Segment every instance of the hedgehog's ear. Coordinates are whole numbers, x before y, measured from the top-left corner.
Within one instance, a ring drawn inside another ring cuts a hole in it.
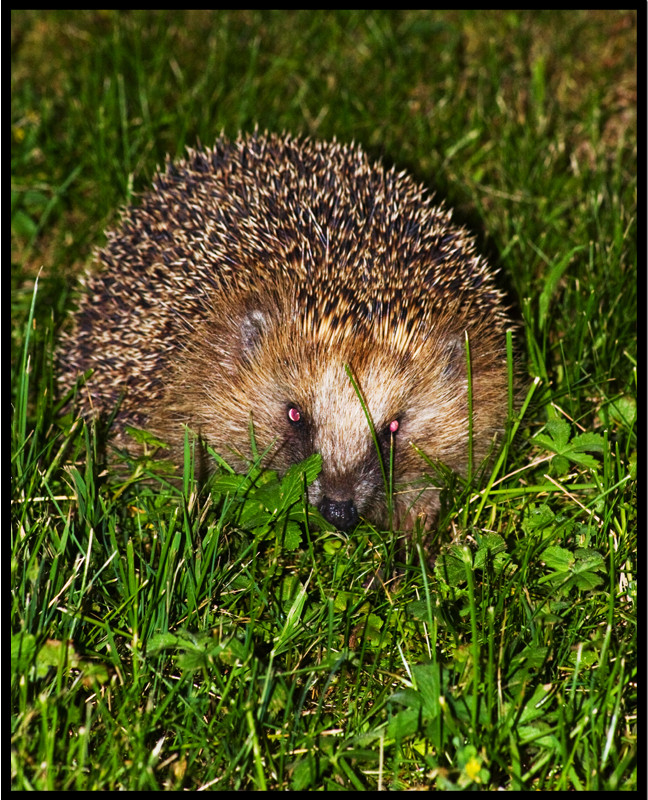
[[[254,354],[259,348],[260,344],[270,327],[271,320],[268,314],[258,309],[246,313],[240,322],[240,334],[242,351],[243,357],[247,360],[251,359]]]
[[[466,368],[465,334],[457,334],[449,336],[443,345],[443,357],[444,362],[443,371],[443,376],[449,378],[456,378],[464,375]]]

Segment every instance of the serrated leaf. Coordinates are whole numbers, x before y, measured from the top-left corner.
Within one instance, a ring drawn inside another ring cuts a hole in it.
[[[579,589],[583,591],[591,591],[603,583],[604,578],[592,571],[586,570],[587,571],[578,572],[573,575],[570,580],[570,584],[574,585]]]
[[[508,559],[506,552],[506,542],[500,535],[488,533],[481,536],[478,548],[474,558],[474,567],[482,569],[489,559],[496,568],[501,569]]]
[[[598,466],[598,463],[594,457],[585,453],[580,453],[573,451],[566,452],[566,458],[556,457],[554,461],[560,458],[566,463],[566,459],[569,459],[571,462],[579,464],[582,466],[594,469]],[[564,474],[568,468],[568,464],[566,468],[559,474]]]
[[[265,505],[261,503],[255,498],[250,498],[243,503],[238,516],[238,522],[241,527],[248,529],[257,529],[267,525],[271,518],[271,516],[266,509]]]
[[[176,634],[167,632],[154,635],[147,643],[147,655],[155,655],[163,650],[176,651],[176,660],[179,667],[184,670],[190,672],[207,668],[217,659],[228,665],[243,661],[246,656],[245,646],[232,635],[222,639],[210,632],[195,634],[185,631],[180,631]]]
[[[599,434],[591,432],[586,432],[577,435],[573,438],[570,445],[570,449],[577,452],[585,451],[603,453],[605,444],[604,437]]]
[[[302,467],[305,474],[307,483],[310,484],[317,478],[321,471],[322,463],[322,458],[320,453],[314,453],[302,462]]]
[[[526,515],[523,521],[522,526],[523,530],[527,535],[533,532],[553,524],[555,515],[551,508],[545,504],[540,505],[532,508]]]
[[[534,672],[542,666],[547,656],[548,648],[544,646],[528,645],[517,655],[512,659],[512,665],[514,669],[522,668],[526,672]]]
[[[576,557],[576,569],[599,570],[605,569],[605,561],[602,555],[597,551],[590,548],[577,548],[574,554]]]
[[[574,556],[567,549],[557,546],[550,546],[543,551],[541,555],[542,561],[551,569],[560,572],[569,571],[575,562]]]
[[[481,536],[479,543],[478,551],[484,549],[489,551],[495,554],[506,550],[507,546],[503,537],[495,533],[486,533]]]
[[[273,515],[284,509],[287,505],[282,497],[281,486],[278,481],[272,481],[256,488],[250,492],[250,500],[261,505],[269,515]]]
[[[289,551],[295,550],[300,546],[302,537],[301,528],[297,523],[289,521],[286,525],[283,541],[283,548]]]
[[[559,476],[565,475],[569,470],[569,463],[568,459],[560,455],[553,456],[551,463],[551,472],[556,475]]]
[[[552,452],[557,452],[556,445],[553,439],[543,434],[538,434],[533,437],[532,442],[539,446],[543,449],[548,450]]]
[[[301,499],[305,488],[304,474],[303,470],[296,470],[292,466],[282,480],[280,486],[280,491],[281,507],[285,509],[289,507]]]
[[[251,485],[250,479],[246,475],[228,474],[214,478],[211,484],[212,491],[218,494],[238,494],[242,492]]]
[[[637,400],[633,397],[627,395],[619,398],[616,402],[610,404],[610,414],[615,421],[628,425],[632,425],[637,419]]]
[[[281,487],[282,493],[287,505],[291,505],[301,499],[304,489],[304,481],[308,484],[312,483],[318,475],[321,470],[321,455],[316,452],[299,464],[292,465],[288,470],[281,482]]]
[[[364,631],[364,636],[365,640],[374,644],[378,644],[381,637],[381,632],[383,625],[383,620],[378,615],[370,614],[366,616]]]
[[[570,425],[564,419],[556,419],[554,420],[549,420],[546,424],[546,428],[550,434],[557,452],[562,452],[567,446],[569,442],[569,438],[571,431]]]
[[[570,425],[563,419],[547,421],[546,428],[551,436],[549,437],[543,434],[536,435],[533,440],[538,446],[556,454],[552,460],[551,468],[555,475],[564,475],[568,470],[570,461],[585,467],[595,469],[599,464],[588,452],[603,453],[604,441],[600,434],[586,432],[569,439],[571,431]]]
[[[449,551],[440,555],[436,560],[434,569],[436,577],[450,586],[458,586],[466,582],[466,569],[462,552],[462,548],[456,546],[452,546]]]
[[[406,604],[406,613],[413,618],[420,620],[428,620],[429,607],[426,600],[414,600]]]
[[[605,570],[605,562],[601,554],[594,550],[587,548],[578,548],[575,552],[575,562],[571,579],[571,582],[583,591],[588,591],[592,590],[601,584],[604,579],[596,573]]]
[[[637,416],[637,407],[636,398],[626,395],[618,398],[602,408],[598,414],[600,420],[607,426],[612,423],[630,426],[636,422]]]

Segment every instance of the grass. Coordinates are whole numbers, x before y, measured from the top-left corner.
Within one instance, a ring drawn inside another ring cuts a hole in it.
[[[12,12],[12,787],[16,789],[349,789],[466,788],[619,790],[637,788],[636,235],[636,16],[631,12]],[[166,154],[256,125],[358,141],[374,156],[409,169],[450,201],[459,218],[481,234],[480,244],[520,304],[533,395],[499,461],[477,488],[448,477],[436,565],[427,572],[412,552],[397,581],[367,583],[376,574],[390,575],[396,557],[393,539],[362,524],[350,537],[312,527],[300,503],[302,471],[286,482],[253,473],[256,489],[225,473],[209,491],[198,491],[191,480],[189,451],[183,487],[169,486],[155,457],[110,477],[98,457],[106,431],[62,417],[53,388],[53,340],[74,300],[73,286],[122,205],[145,187]]]

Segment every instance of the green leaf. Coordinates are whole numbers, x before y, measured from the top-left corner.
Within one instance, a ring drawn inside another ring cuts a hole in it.
[[[133,440],[139,444],[146,445],[155,448],[159,448],[168,449],[168,445],[164,442],[146,430],[130,426],[125,426],[125,431]]]
[[[22,237],[26,239],[31,239],[38,231],[38,225],[29,215],[22,210],[18,210],[12,215],[11,222],[12,233],[18,237]]]
[[[570,467],[568,459],[560,455],[556,455],[552,460],[551,465],[551,472],[556,475],[559,476],[565,475],[569,471]]]
[[[599,434],[591,432],[585,432],[574,437],[571,442],[570,449],[575,452],[592,452],[603,453],[605,449],[605,442],[604,437]]]
[[[432,664],[420,664],[412,667],[412,674],[418,691],[422,700],[422,706],[426,719],[432,719],[441,713],[441,707],[439,703],[439,699],[441,692],[441,688],[438,665]]]
[[[525,702],[519,720],[521,724],[529,723],[537,719],[545,716],[547,712],[546,705],[552,686],[551,684],[544,685],[540,683],[535,689],[532,696]],[[547,648],[542,648],[546,654]]]
[[[296,522],[288,521],[285,528],[283,540],[283,548],[289,551],[294,551],[300,546],[302,538],[302,530],[300,525]]]
[[[421,716],[420,709],[420,698],[418,701],[418,707],[409,707],[400,711],[390,719],[387,728],[387,738],[399,741],[398,740],[415,735],[419,729]],[[403,702],[403,692],[399,692],[390,698],[397,702]]]
[[[576,557],[576,568],[586,570],[605,570],[606,567],[605,560],[599,552],[590,548],[577,548],[574,553]]]
[[[542,561],[551,569],[560,572],[566,572],[571,569],[575,561],[574,556],[567,550],[558,546],[550,546],[543,551],[541,557]]]
[[[564,419],[554,419],[548,421],[545,426],[552,438],[554,446],[556,447],[556,452],[563,452],[568,445],[571,429],[569,424]]]
[[[637,420],[637,406],[636,399],[629,395],[624,395],[612,401],[599,410],[598,416],[601,421],[606,427],[612,425],[622,425],[628,427],[632,426]]]
[[[601,554],[594,550],[587,548],[579,548],[573,553],[563,548],[556,546],[551,546],[544,550],[541,556],[543,562],[554,572],[542,580],[559,584],[560,592],[566,592],[573,587],[585,591],[590,591],[603,582],[603,578],[597,573],[605,570],[605,562]]]
[[[466,571],[464,559],[463,548],[453,545],[447,552],[439,555],[436,560],[434,568],[435,574],[439,580],[448,585],[454,587],[462,585],[466,582]]]
[[[231,494],[238,495],[243,493],[252,483],[248,475],[228,474],[219,476],[213,479],[211,486],[212,491],[218,494]]]
[[[497,573],[511,560],[506,551],[507,547],[504,539],[500,535],[492,533],[482,535],[479,541],[479,545],[474,558],[474,567],[482,570],[487,563],[492,563]]]
[[[176,651],[176,658],[179,667],[189,673],[197,670],[208,669],[217,662],[221,662],[229,666],[245,661],[247,654],[245,646],[233,635],[223,637],[211,632],[207,632],[196,634],[186,631],[180,631],[176,634],[167,632],[154,635],[148,642],[146,650],[147,657],[156,655],[163,650]]]
[[[529,535],[535,532],[553,525],[555,519],[555,515],[551,508],[545,504],[531,507],[526,514],[522,524],[522,528],[525,534]]]
[[[520,725],[517,730],[518,735],[522,744],[527,744],[559,752],[561,747],[559,739],[551,733],[552,727],[542,720],[539,720],[531,725]]]
[[[603,577],[595,573],[605,572],[606,566],[603,556],[597,551],[587,548],[578,548],[574,554],[576,558],[572,576],[572,582],[580,589],[584,591],[589,591],[603,583]]]
[[[569,468],[569,461],[588,468],[597,469],[598,461],[586,453],[592,452],[603,453],[605,444],[603,438],[599,433],[587,432],[575,436],[570,440],[571,426],[562,418],[548,421],[545,426],[550,435],[538,434],[532,439],[537,445],[556,454],[552,461],[552,471],[559,475],[565,474]]]

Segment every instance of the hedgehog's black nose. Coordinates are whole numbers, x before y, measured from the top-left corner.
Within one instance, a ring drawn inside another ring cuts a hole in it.
[[[339,501],[332,500],[324,496],[319,505],[319,510],[327,521],[336,526],[337,529],[346,531],[356,525],[359,518],[357,509],[353,500]]]

